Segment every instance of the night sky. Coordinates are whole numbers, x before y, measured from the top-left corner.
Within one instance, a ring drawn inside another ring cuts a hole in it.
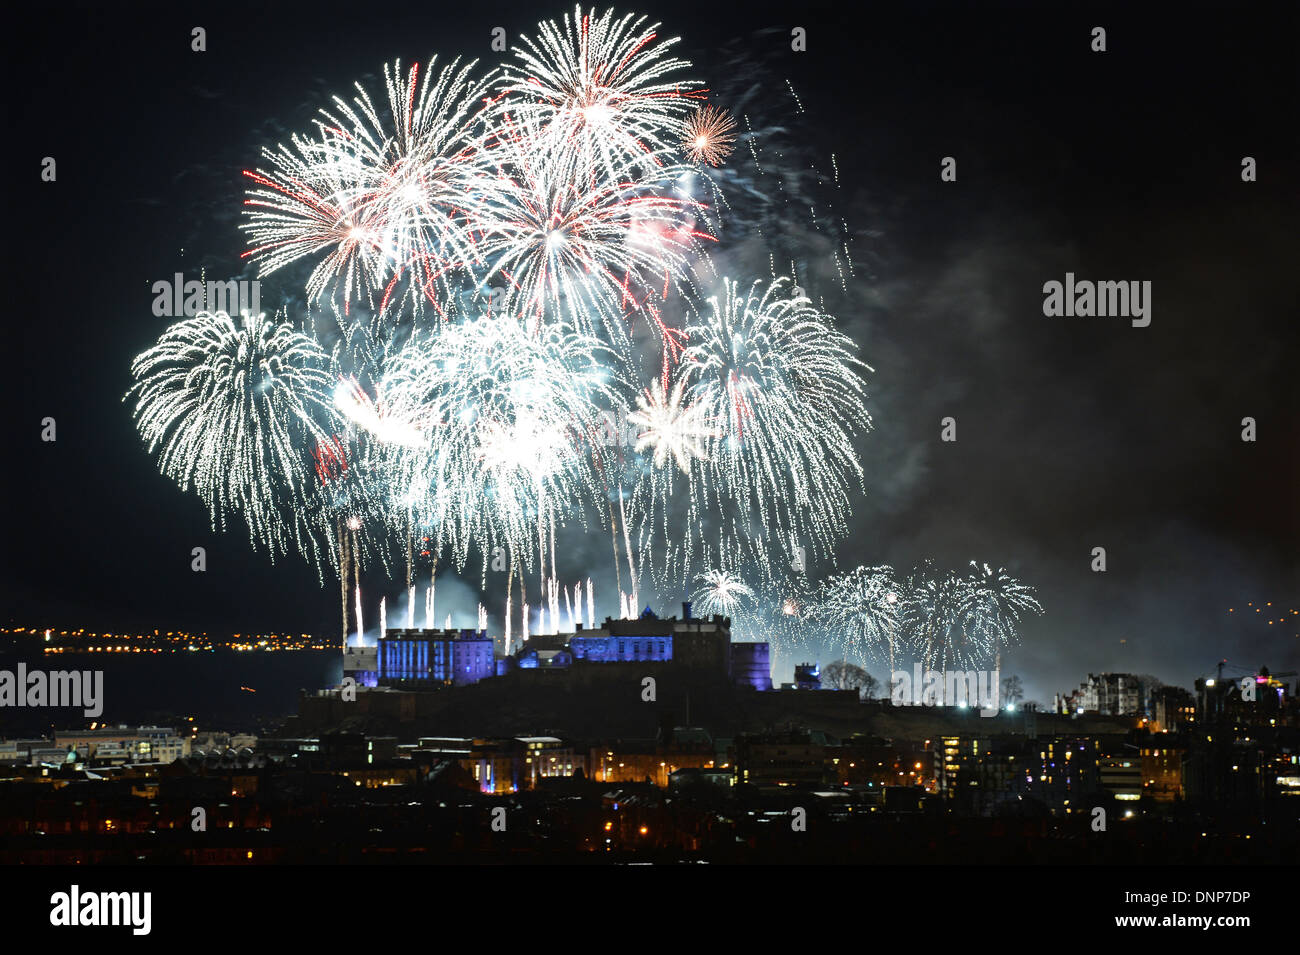
[[[1006,566],[1037,589],[1047,615],[1029,624],[1002,669],[1022,674],[1030,698],[1045,700],[1103,669],[1150,674],[1187,686],[1223,658],[1241,666],[1300,670],[1300,616],[1267,626],[1300,603],[1297,410],[1297,278],[1296,21],[1291,5],[1236,4],[1135,15],[1123,7],[1042,11],[1043,5],[900,4],[849,20],[852,4],[620,4],[653,16],[707,81],[721,47],[750,49],[770,108],[788,102],[787,78],[806,107],[788,123],[809,152],[838,158],[840,211],[853,230],[857,272],[837,321],[862,347],[876,429],[859,443],[867,479],[838,562],[911,566],[926,557],[959,569],[971,558]],[[500,24],[512,40],[567,5],[222,3],[191,15],[174,4],[65,4],[10,35],[8,55],[8,328],[4,437],[7,495],[3,618],[12,626],[338,632],[338,585],[298,562],[253,554],[242,528],[214,535],[202,502],[159,475],[123,404],[132,357],[150,346],[168,321],[152,314],[151,282],[179,272],[225,279],[240,274],[242,171],[359,78],[372,83],[385,61],[467,54],[493,64],[489,31]],[[1045,318],[1042,285],[1071,271],[1080,279],[1151,281],[1152,325],[1136,329],[1124,318]],[[273,309],[287,284],[265,280],[262,308]],[[940,157],[957,158],[958,182],[940,182]],[[1090,52],[1091,27],[1107,27],[1108,52]],[[190,28],[208,29],[208,52],[190,52]],[[808,52],[790,52],[791,27],[808,29]],[[207,547],[208,573],[190,571],[190,549]],[[57,183],[39,181],[43,156],[57,158]],[[1241,157],[1257,159],[1258,182],[1241,182]],[[957,418],[957,442],[940,442],[942,417]],[[1090,551],[1105,546],[1109,571],[1092,573]],[[57,443],[39,440],[44,416],[57,419]],[[1242,417],[1258,420],[1258,441],[1241,441]]]

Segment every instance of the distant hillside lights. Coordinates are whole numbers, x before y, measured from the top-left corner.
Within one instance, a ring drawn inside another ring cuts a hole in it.
[[[174,279],[154,281],[151,289],[154,294],[153,314],[158,317],[194,316],[202,312],[225,312],[230,315],[260,313],[260,282],[256,280],[201,281],[195,280],[185,281],[181,273],[175,273]]]

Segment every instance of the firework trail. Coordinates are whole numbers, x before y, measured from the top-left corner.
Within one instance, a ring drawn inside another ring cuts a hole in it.
[[[354,646],[364,646],[364,631],[362,610],[361,594],[359,584],[355,589],[355,611],[357,627],[356,638]]]
[[[372,401],[354,378],[350,377],[339,381],[333,392],[334,406],[341,415],[382,443],[411,448],[429,447],[429,440],[414,423],[398,419],[388,413],[383,400]]]

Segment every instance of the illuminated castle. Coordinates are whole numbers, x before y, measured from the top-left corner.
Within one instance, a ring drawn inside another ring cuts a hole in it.
[[[516,653],[511,662],[520,669],[567,667],[576,663],[669,663],[728,675],[734,682],[761,690],[771,690],[769,647],[767,643],[735,643],[731,642],[730,619],[719,615],[705,619],[692,616],[690,603],[683,603],[683,620],[675,617],[660,619],[648,606],[637,619],[606,619],[599,627],[583,628],[580,624],[574,634],[536,635]]]
[[[600,627],[582,628],[570,634],[535,635],[511,657],[494,659],[492,639],[485,630],[388,630],[379,640],[374,673],[346,673],[365,685],[408,687],[461,686],[512,670],[560,669],[589,664],[646,663],[671,664],[728,676],[734,683],[764,691],[772,689],[768,643],[731,643],[730,618],[715,615],[706,619],[692,617],[690,603],[684,603],[683,618],[660,618],[647,607],[638,619],[606,619]]]

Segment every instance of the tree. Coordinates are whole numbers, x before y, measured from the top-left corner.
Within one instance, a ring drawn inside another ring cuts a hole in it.
[[[821,682],[823,687],[841,690],[856,690],[861,698],[871,698],[878,690],[879,682],[862,668],[843,660],[837,660],[827,665],[821,672]]]
[[[1024,693],[1021,678],[1017,675],[1013,675],[1003,679],[1001,687],[1002,698],[1006,705],[1014,705],[1020,702],[1024,697]]]
[[[880,689],[880,683],[875,677],[868,673],[865,676],[865,681],[860,689],[860,698],[867,700],[871,700],[876,698]]]

